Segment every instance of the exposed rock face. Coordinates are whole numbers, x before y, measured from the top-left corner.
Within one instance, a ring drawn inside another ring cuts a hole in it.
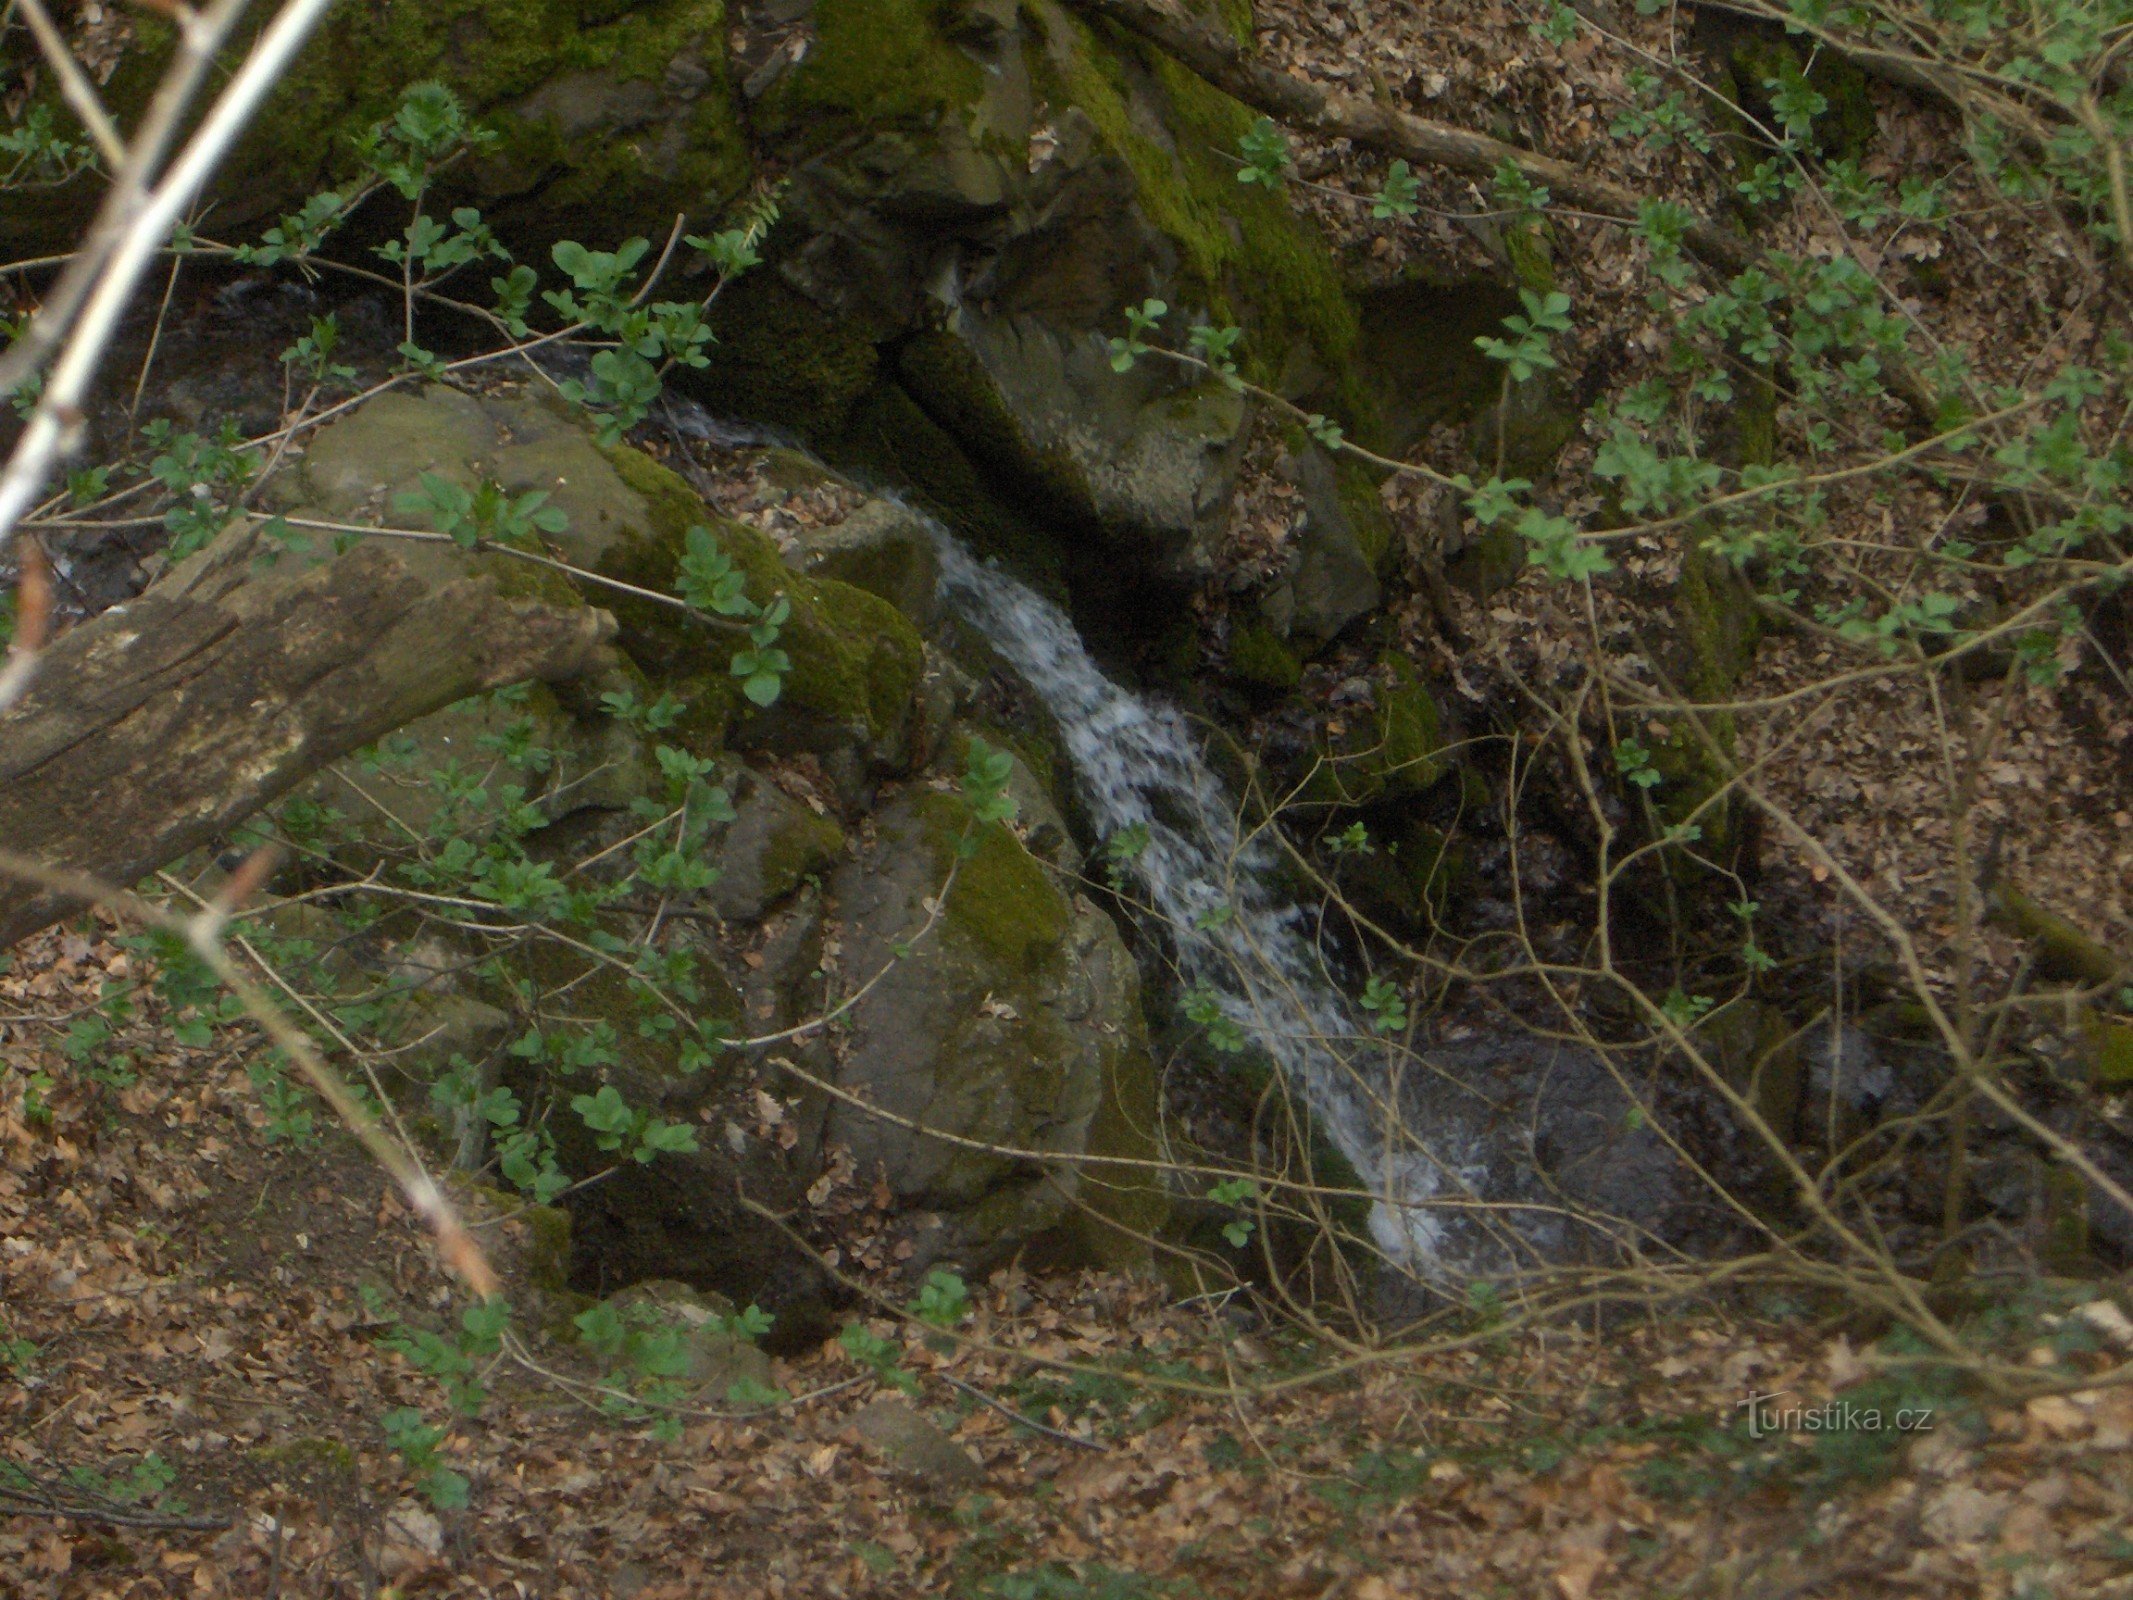
[[[564,605],[613,605],[619,635],[588,680],[444,710],[313,782],[303,821],[323,847],[360,870],[453,838],[478,851],[494,836],[506,783],[533,809],[519,818],[534,857],[566,864],[627,838],[668,802],[656,743],[712,761],[733,810],[704,846],[719,878],[703,893],[672,897],[664,944],[697,959],[693,1008],[744,1036],[793,1029],[867,985],[836,1032],[812,1031],[689,1072],[669,1035],[646,1027],[624,971],[585,944],[535,942],[523,959],[527,989],[469,972],[465,953],[432,933],[367,956],[416,992],[400,1030],[409,1070],[439,1071],[456,1055],[533,1106],[544,1103],[565,1171],[587,1177],[617,1163],[566,1103],[607,1081],[634,1105],[699,1131],[696,1149],[622,1166],[573,1201],[574,1279],[596,1293],[648,1278],[677,1279],[776,1311],[786,1341],[820,1331],[829,1284],[761,1207],[806,1228],[866,1196],[915,1269],[945,1259],[970,1267],[1031,1245],[1065,1259],[1122,1259],[1145,1249],[1129,1235],[1161,1220],[1164,1196],[1138,1169],[1078,1170],[1072,1157],[1152,1155],[1153,1081],[1134,965],[1110,920],[999,823],[972,830],[951,782],[969,743],[953,726],[966,679],[929,657],[911,618],[932,614],[933,545],[925,527],[899,506],[833,483],[843,514],[785,542],[711,512],[681,480],[633,450],[607,450],[543,398],[431,391],[383,396],[319,433],[280,498],[292,518],[421,522],[400,500],[425,476],[546,494],[570,519],[551,546],[568,564],[650,590],[670,587],[689,525],[709,527],[760,598],[785,594],[792,668],[776,706],[755,708],[731,690],[731,637],[598,581],[493,553],[475,558]],[[567,993],[569,1015],[610,1031],[615,1057],[590,1080],[551,1052],[513,1044],[544,1025],[527,994]],[[633,730],[600,703],[611,692],[645,703],[670,692],[685,709],[657,731]],[[1040,783],[1019,770],[1013,786],[1040,834],[1065,839]],[[516,742],[548,752],[530,776],[504,757]],[[642,923],[617,910],[600,923],[626,947]],[[482,1140],[459,1127],[461,1153],[478,1163]],[[412,544],[409,549],[467,561],[453,545]],[[302,930],[331,944],[331,925]]]
[[[1358,317],[1324,242],[1279,196],[1240,183],[1218,152],[1235,148],[1251,114],[1137,41],[1090,25],[1049,0],[439,0],[430,6],[335,7],[227,166],[215,213],[217,230],[241,239],[349,176],[354,142],[416,81],[444,82],[496,140],[443,173],[438,201],[475,205],[538,270],[557,238],[608,249],[628,237],[664,238],[678,217],[709,226],[766,172],[784,179],[770,271],[739,283],[717,308],[725,351],[707,383],[740,414],[797,428],[816,446],[915,483],[978,534],[1001,513],[966,504],[973,471],[1015,497],[1052,496],[1007,518],[1094,527],[1162,566],[1187,562],[1226,504],[1244,412],[1235,395],[1161,361],[1113,374],[1104,347],[1125,306],[1156,295],[1174,306],[1172,340],[1199,319],[1244,325],[1255,370],[1296,390],[1321,385],[1356,345]],[[0,223],[0,259],[65,249],[94,206],[92,181],[32,193]],[[170,46],[168,25],[145,16],[106,94],[123,124],[144,105]],[[382,195],[361,225],[397,232]]]
[[[662,235],[678,213],[715,211],[746,188],[751,162],[725,81],[726,0],[436,0],[429,4],[334,6],[226,163],[217,193],[215,232],[243,237],[346,177],[354,137],[392,113],[403,87],[423,81],[446,82],[499,138],[479,160],[457,163],[445,180],[449,204],[475,204],[544,262],[546,243],[560,237],[618,240],[630,233]],[[95,180],[80,178],[63,186],[13,195],[0,224],[0,259],[67,249],[97,200]],[[135,40],[102,93],[120,125],[129,127],[146,106],[172,47],[173,25],[148,12],[134,20]],[[246,48],[263,15],[250,19],[227,60]]]
[[[902,1206],[941,1214],[919,1243],[919,1260],[995,1258],[1068,1223],[1085,1234],[1075,1200],[1115,1215],[1123,1202],[1144,1212],[1152,1196],[1140,1174],[1096,1171],[1090,1185],[1074,1167],[1045,1168],[1011,1151],[1128,1156],[1149,1154],[1154,1113],[1153,1074],[1134,965],[1111,921],[1005,832],[974,833],[975,852],[957,859],[967,824],[959,801],[933,792],[907,791],[875,815],[873,844],[843,868],[831,888],[846,922],[846,953],[857,971],[887,973],[859,1006],[838,1069],[838,1085],[861,1102],[965,1142],[927,1137],[843,1100],[830,1107],[827,1137],[850,1148],[862,1174],[881,1173]],[[951,863],[957,875],[930,938],[916,938]],[[913,949],[909,958],[890,964],[900,943]]]
[[[968,538],[1011,551],[1030,523],[1095,533],[1130,559],[1164,572],[1187,573],[1204,560],[1233,488],[1247,409],[1234,393],[1186,367],[1151,358],[1125,374],[1112,370],[1106,336],[1122,330],[1121,308],[1155,295],[1174,307],[1169,338],[1205,318],[1247,325],[1251,357],[1267,375],[1324,373],[1355,344],[1357,319],[1324,244],[1283,205],[1243,184],[1218,157],[1251,122],[1242,109],[1138,45],[1092,29],[1050,0],[1020,7],[989,0],[929,8],[909,0],[795,0],[741,12],[741,93],[757,144],[791,166],[787,220],[773,242],[774,275],[746,284],[720,309],[724,358],[704,381],[727,408],[799,428],[824,451],[915,484]]]
[[[1290,460],[1304,505],[1297,555],[1291,570],[1269,595],[1265,608],[1270,625],[1311,645],[1323,644],[1378,606],[1381,595],[1376,569],[1389,541],[1389,522],[1367,474],[1337,464],[1322,450],[1311,445]]]

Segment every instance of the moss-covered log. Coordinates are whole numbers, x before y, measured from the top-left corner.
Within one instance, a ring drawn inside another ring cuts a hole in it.
[[[255,528],[239,526],[135,600],[65,634],[47,651],[26,697],[0,716],[0,845],[38,861],[125,885],[214,839],[324,765],[468,694],[527,679],[558,680],[585,670],[615,626],[604,611],[499,595],[493,579],[455,556],[448,564],[375,543],[308,568],[294,557],[261,567],[269,551]],[[0,879],[0,948],[65,915],[77,903],[24,882]]]

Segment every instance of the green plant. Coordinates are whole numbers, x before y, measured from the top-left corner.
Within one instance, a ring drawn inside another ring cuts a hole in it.
[[[928,1274],[910,1308],[911,1314],[919,1320],[944,1331],[951,1330],[971,1315],[972,1308],[967,1288],[962,1279],[952,1272],[936,1269]]]
[[[1110,887],[1116,892],[1124,892],[1131,867],[1146,851],[1151,841],[1149,826],[1144,823],[1134,823],[1117,831],[1104,843],[1105,875]]]
[[[875,1333],[863,1323],[855,1321],[844,1325],[837,1341],[853,1362],[868,1371],[875,1379],[909,1394],[918,1393],[918,1382],[901,1364],[902,1346],[895,1341]]]
[[[1263,1198],[1260,1186],[1251,1179],[1228,1179],[1210,1188],[1206,1197],[1216,1205],[1238,1207],[1259,1202]],[[1257,1224],[1250,1216],[1240,1216],[1223,1223],[1224,1236],[1233,1247],[1241,1249],[1248,1243]]]
[[[1504,364],[1509,381],[1523,383],[1540,371],[1554,368],[1559,364],[1552,347],[1555,336],[1568,331],[1572,325],[1568,314],[1571,302],[1568,295],[1553,291],[1544,294],[1522,288],[1520,294],[1526,314],[1505,316],[1503,326],[1514,336],[1509,340],[1483,335],[1473,342],[1492,359]]]
[[[1382,1034],[1396,1034],[1406,1029],[1408,1018],[1404,994],[1396,983],[1373,975],[1368,980],[1358,1003],[1370,1018],[1373,1031]]]
[[[470,1486],[467,1477],[443,1463],[441,1448],[447,1437],[446,1430],[425,1422],[419,1409],[401,1406],[386,1413],[379,1422],[389,1448],[400,1458],[419,1491],[438,1510],[460,1509],[467,1506]]]

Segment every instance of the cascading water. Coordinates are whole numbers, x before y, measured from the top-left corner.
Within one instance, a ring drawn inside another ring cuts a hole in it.
[[[1238,808],[1202,755],[1185,718],[1174,708],[1130,691],[1103,675],[1065,612],[995,565],[979,562],[937,523],[944,597],[1019,675],[1057,723],[1082,801],[1099,835],[1145,829],[1145,843],[1130,856],[1130,869],[1167,930],[1185,983],[1215,996],[1223,1012],[1272,1058],[1373,1193],[1372,1234],[1389,1255],[1422,1268],[1447,1265],[1447,1230],[1427,1202],[1476,1174],[1448,1163],[1452,1152],[1419,1150],[1395,1090],[1367,1064],[1383,1060],[1383,1048],[1362,1031],[1304,931],[1303,913],[1273,888],[1276,850],[1263,836],[1242,830]]]
[[[937,522],[916,510],[938,541],[943,597],[1024,681],[1057,723],[1086,813],[1101,837],[1145,829],[1145,844],[1130,856],[1130,869],[1172,943],[1185,986],[1211,995],[1227,1017],[1273,1060],[1374,1196],[1371,1233],[1391,1258],[1431,1275],[1456,1264],[1452,1233],[1430,1202],[1479,1193],[1485,1174],[1474,1137],[1438,1130],[1439,1148],[1423,1148],[1415,1138],[1412,1097],[1394,1083],[1383,1045],[1362,1029],[1305,932],[1303,912],[1275,889],[1276,851],[1264,836],[1241,829],[1239,807],[1206,761],[1184,717],[1175,708],[1122,687],[1104,676],[1066,613],[996,565],[980,562]],[[677,433],[727,449],[772,441],[759,431],[723,422],[686,400],[668,399],[667,422]]]

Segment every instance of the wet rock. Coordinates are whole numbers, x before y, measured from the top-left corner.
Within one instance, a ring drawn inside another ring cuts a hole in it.
[[[1098,523],[1118,538],[1140,542],[1157,564],[1183,572],[1207,567],[1240,467],[1249,411],[1242,397],[1218,383],[1182,381],[1177,370],[1146,361],[1125,374],[1115,371],[1102,333],[1061,330],[1032,315],[991,317],[961,307],[947,319],[941,335],[906,347],[899,365],[904,384],[929,414],[956,435],[982,464],[1018,475],[1049,494],[1060,513]]]
[[[808,573],[832,578],[876,595],[890,603],[921,628],[930,627],[937,617],[939,564],[934,539],[919,516],[891,500],[874,497],[841,522],[800,535],[798,565]]]

